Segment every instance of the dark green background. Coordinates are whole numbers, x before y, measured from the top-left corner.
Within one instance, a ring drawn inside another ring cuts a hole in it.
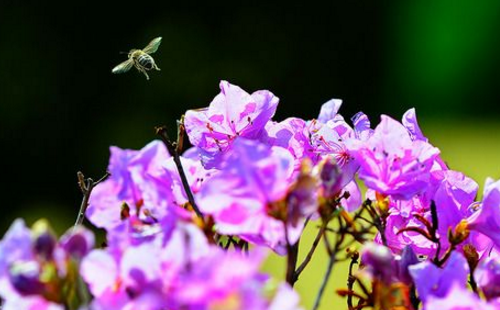
[[[80,194],[76,186],[76,171],[81,170],[89,176],[99,177],[107,167],[109,144],[138,149],[154,138],[153,127],[161,123],[175,127],[175,121],[186,109],[206,106],[217,93],[219,80],[226,79],[250,92],[259,89],[269,89],[281,98],[276,119],[297,116],[310,119],[316,116],[322,103],[333,97],[344,99],[342,114],[348,117],[361,110],[367,112],[376,124],[381,113],[399,118],[406,109],[416,107],[420,120],[497,120],[500,114],[500,1],[337,1],[329,4],[259,3],[253,1],[196,3],[140,1],[132,2],[78,1],[52,2],[12,0],[0,0],[0,143],[2,152],[0,198],[0,227],[3,232],[14,218],[22,216],[30,221],[41,216],[49,217],[60,231],[72,224],[80,202]],[[150,82],[137,72],[116,76],[110,73],[111,68],[126,58],[118,52],[143,47],[155,36],[163,36],[163,44],[154,56],[162,72],[152,72]]]

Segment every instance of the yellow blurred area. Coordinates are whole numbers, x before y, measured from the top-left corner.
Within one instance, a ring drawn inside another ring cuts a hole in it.
[[[484,121],[427,121],[421,120],[421,129],[432,144],[440,149],[442,157],[451,169],[461,171],[476,181],[481,186],[477,197],[481,199],[483,186],[486,177],[500,178],[500,122]],[[309,265],[302,274],[295,286],[302,298],[302,305],[307,309],[311,309],[320,285],[328,263],[328,257],[324,246],[321,242],[314,256]],[[346,288],[348,261],[344,261],[336,264],[323,297],[320,309],[334,309],[339,310],[347,308],[345,299],[335,295],[336,288]],[[271,254],[263,269],[280,279],[284,278],[286,263],[286,258]],[[309,223],[301,240],[299,252],[299,263],[302,261],[309,249],[316,234],[317,228],[316,223]],[[346,254],[342,253],[338,257],[342,257]]]

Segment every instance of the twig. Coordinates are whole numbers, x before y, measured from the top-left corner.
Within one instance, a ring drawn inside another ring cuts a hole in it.
[[[336,254],[339,248],[343,242],[346,235],[342,233],[337,235],[337,239],[333,251],[329,252],[330,256],[326,271],[322,280],[320,288],[316,297],[314,305],[312,310],[316,310],[319,308],[320,302],[331,274],[333,270],[334,265],[336,261]],[[339,216],[338,218],[340,229],[342,229],[342,222]],[[328,245],[329,251],[331,249]]]
[[[456,246],[452,244],[447,250],[441,259],[439,259],[435,262],[436,266],[441,267],[444,265],[444,264],[449,258],[454,250],[455,250]]]
[[[356,252],[352,254],[351,261],[349,267],[347,286],[347,287],[349,291],[353,291],[354,284],[356,281],[356,277],[353,276],[353,268],[355,264],[358,264],[359,254]],[[352,301],[352,299],[353,295],[349,294],[347,297],[347,302],[348,308],[349,310],[353,310],[354,308]]]
[[[469,273],[469,281],[468,281],[470,285],[473,292],[477,295],[479,295],[478,287],[476,282],[474,278],[474,270],[471,269]]]
[[[108,178],[111,174],[107,171],[106,171],[105,175],[98,180],[94,181],[90,178],[85,179],[85,178],[82,172],[79,171],[77,172],[78,184],[83,194],[82,202],[74,225],[74,230],[78,226],[82,224],[85,216],[86,209],[87,209],[91,193],[94,187]]]
[[[295,272],[295,278],[297,279],[308,264],[312,258],[313,255],[320,241],[322,236],[324,235],[326,227],[326,223],[324,221],[323,223],[318,231],[316,236],[309,251],[304,260],[299,266]]]
[[[334,250],[332,254],[329,259],[326,272],[323,277],[321,285],[315,300],[314,306],[313,306],[312,310],[316,310],[319,308],[320,302],[327,284],[330,276],[332,272],[334,264],[336,261],[336,251]],[[338,240],[336,244],[340,243],[339,242]],[[337,247],[336,245],[335,248]]]
[[[293,287],[297,279],[295,271],[296,266],[298,258],[298,254],[300,238],[295,244],[292,245],[289,240],[288,236],[288,232],[287,223],[283,222],[284,226],[286,245],[287,243],[287,259],[286,278],[286,282],[291,286]]]
[[[161,139],[167,148],[168,151],[173,158],[175,164],[179,173],[183,187],[189,202],[191,206],[199,218],[203,220],[203,215],[196,204],[185,173],[181,163],[180,156],[179,152],[177,148],[177,143],[174,144],[169,137],[165,126],[160,126],[155,128],[157,134]]]

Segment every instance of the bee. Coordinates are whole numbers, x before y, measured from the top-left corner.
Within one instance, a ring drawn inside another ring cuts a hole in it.
[[[145,75],[147,80],[150,80],[147,71],[154,70],[160,71],[154,60],[150,55],[151,54],[157,51],[162,39],[161,37],[157,37],[152,40],[144,49],[133,49],[129,51],[128,56],[128,60],[121,63],[112,69],[112,73],[117,74],[124,73],[130,70],[134,66],[137,70]]]

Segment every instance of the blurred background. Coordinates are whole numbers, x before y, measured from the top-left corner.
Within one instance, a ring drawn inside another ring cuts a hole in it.
[[[0,0],[0,144],[2,149],[0,198],[0,229],[3,234],[14,218],[23,217],[31,224],[38,217],[48,217],[60,234],[74,222],[81,198],[76,182],[76,171],[81,170],[88,176],[99,178],[106,169],[110,144],[126,148],[139,148],[155,138],[153,127],[164,123],[174,131],[175,122],[186,109],[206,106],[219,91],[218,83],[223,78],[250,92],[268,88],[281,99],[275,120],[293,116],[309,119],[317,116],[321,104],[332,98],[344,99],[341,114],[348,118],[358,111],[367,112],[375,126],[381,113],[399,119],[408,108],[415,107],[425,134],[442,150],[443,156],[453,169],[464,171],[482,185],[486,176],[500,178],[500,1],[366,1],[336,1],[329,4],[258,3],[221,1],[201,3],[164,1],[137,2]],[[154,57],[162,72],[151,72],[149,82],[134,69],[124,75],[112,75],[110,69],[127,58],[119,52],[143,47],[155,36],[163,36],[163,43]],[[319,283],[319,274],[313,274],[298,285],[306,296],[304,303],[309,306]],[[318,273],[326,268],[326,257],[318,256],[315,263]],[[345,275],[336,275],[340,284],[345,282]],[[278,260],[269,265],[272,270],[282,262]]]

